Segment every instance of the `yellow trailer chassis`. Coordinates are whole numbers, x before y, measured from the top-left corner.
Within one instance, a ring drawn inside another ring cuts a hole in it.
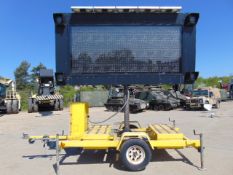
[[[164,124],[151,124],[146,128],[139,128],[131,129],[130,132],[122,132],[121,126],[118,130],[113,130],[110,125],[96,125],[88,126],[88,119],[89,111],[87,103],[75,103],[71,105],[70,135],[38,136],[28,136],[30,144],[36,140],[56,140],[57,160],[57,175],[59,172],[59,155],[60,149],[73,148],[94,149],[92,150],[106,149],[115,149],[120,152],[125,151],[123,155],[126,155],[123,162],[129,165],[126,167],[130,170],[140,170],[144,169],[148,162],[144,162],[140,159],[146,158],[148,152],[149,159],[151,156],[151,152],[146,150],[161,149],[180,149],[190,147],[196,148],[201,154],[201,168],[204,168],[203,159],[203,148],[202,134],[199,134],[201,139],[197,140],[192,140],[186,137],[183,133],[179,132],[178,128]]]

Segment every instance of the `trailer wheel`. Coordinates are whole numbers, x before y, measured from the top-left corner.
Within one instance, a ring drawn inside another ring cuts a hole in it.
[[[122,163],[126,168],[127,169],[131,171],[139,171],[145,169],[145,168],[151,159],[151,150],[148,144],[144,141],[140,139],[130,139],[126,141],[125,141],[122,146],[120,152],[120,159]]]
[[[19,101],[17,100],[12,100],[12,113],[16,114],[19,113]]]

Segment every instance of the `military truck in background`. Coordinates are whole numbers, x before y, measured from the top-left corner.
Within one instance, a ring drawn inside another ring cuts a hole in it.
[[[109,96],[106,103],[104,104],[107,110],[112,111],[119,111],[123,106],[125,102],[123,96],[124,98],[123,87],[119,86],[121,87],[114,87],[110,88],[109,95]],[[134,113],[142,111],[146,109],[148,105],[144,100],[141,100],[134,97],[132,89],[131,89],[130,93],[129,102],[129,109],[131,113]]]
[[[55,87],[54,79],[53,74],[53,70],[49,69],[42,69],[39,71],[38,82],[38,92],[37,94],[33,94],[29,97],[28,102],[28,111],[29,113],[33,112],[37,112],[41,109],[52,110],[63,110],[63,96],[56,92]]]
[[[169,91],[162,90],[161,88],[149,88],[151,89],[136,92],[134,97],[145,101],[149,103],[149,107],[147,108],[154,110],[170,110],[176,108],[180,106],[180,100],[173,97],[172,94],[171,95]]]
[[[220,90],[218,88],[206,87],[207,88],[202,88],[196,89],[192,91],[192,97],[188,100],[187,100],[186,104],[186,108],[189,109],[206,109],[205,106],[206,104],[210,104],[213,106],[211,107],[220,108],[221,97]]]
[[[16,86],[14,81],[10,79],[1,77],[0,80],[0,111],[9,114],[18,114],[21,109],[21,99],[20,95],[16,92]]]

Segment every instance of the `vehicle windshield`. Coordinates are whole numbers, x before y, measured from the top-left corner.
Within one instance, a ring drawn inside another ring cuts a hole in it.
[[[0,97],[5,97],[6,95],[6,86],[5,86],[1,84],[0,85]]]
[[[192,91],[192,96],[198,97],[199,96],[204,96],[208,97],[208,90],[196,90]]]

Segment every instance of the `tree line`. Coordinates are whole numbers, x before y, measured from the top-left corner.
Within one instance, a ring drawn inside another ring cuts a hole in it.
[[[37,77],[38,79],[39,70],[42,69],[46,69],[46,66],[41,63],[40,63],[36,66],[32,67],[32,68],[30,71],[31,64],[26,61],[22,61],[19,66],[18,66],[14,72],[15,79],[17,87],[17,90],[21,91],[22,90],[34,90],[36,81]]]
[[[232,80],[233,76],[222,76],[220,77],[216,76],[212,76],[214,77],[210,77],[206,78],[200,77],[196,80],[195,85],[196,88],[201,87],[216,87],[220,88],[220,82],[224,83],[222,84],[227,84]]]

